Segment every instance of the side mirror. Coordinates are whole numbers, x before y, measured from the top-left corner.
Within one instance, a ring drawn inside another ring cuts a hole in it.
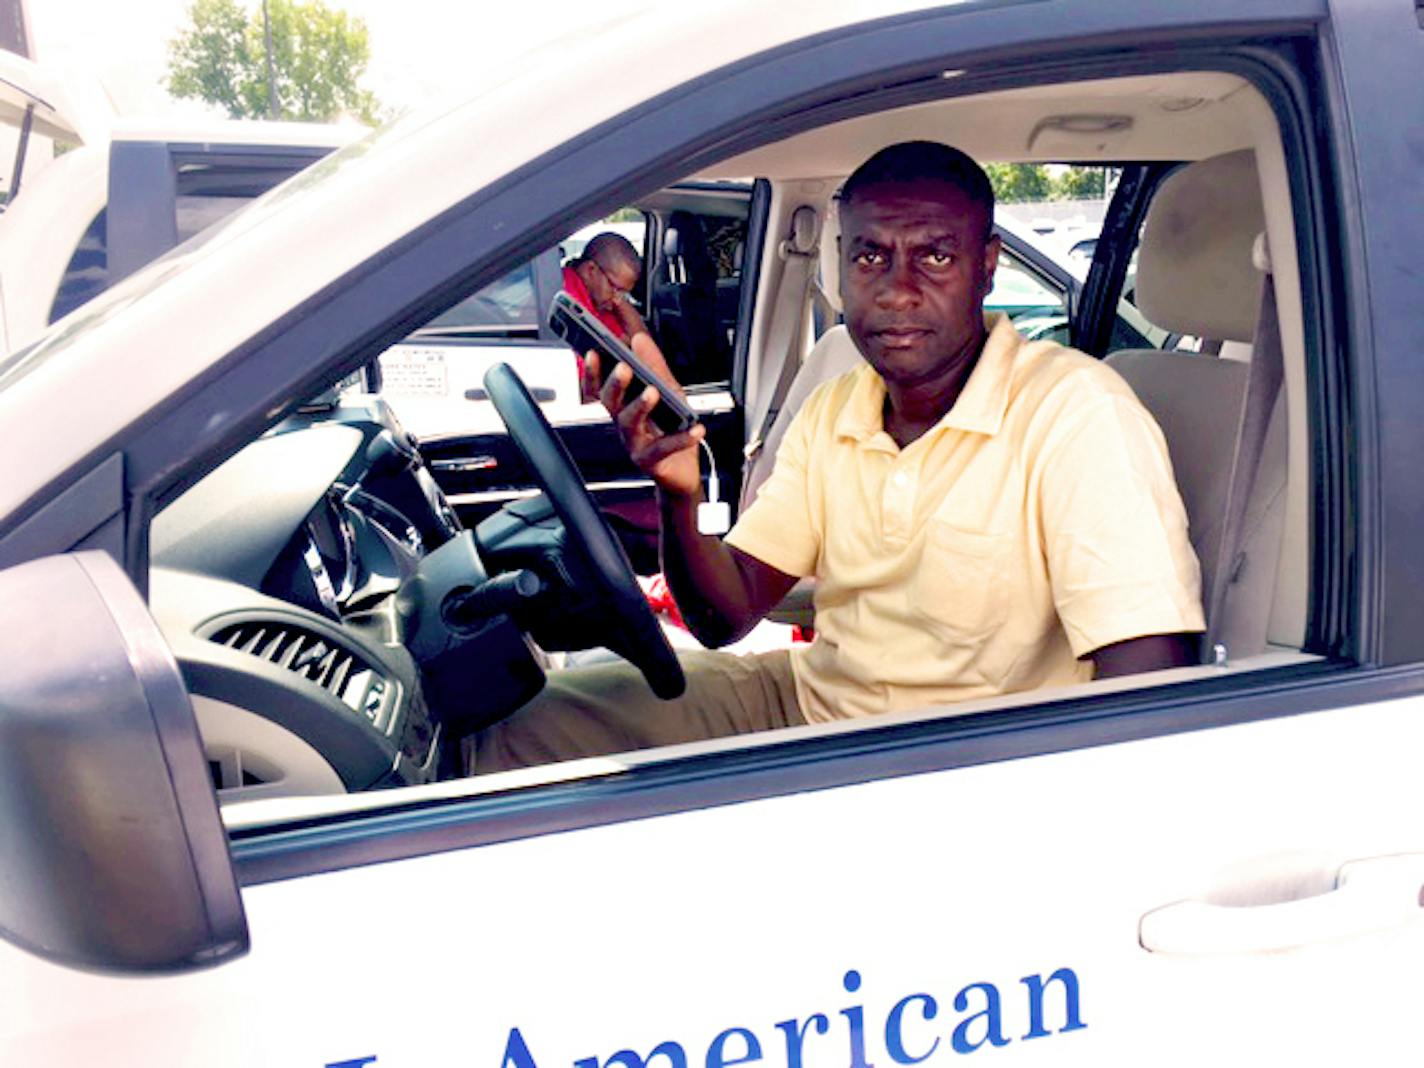
[[[79,968],[118,973],[173,973],[211,966],[239,956],[249,948],[245,915],[196,722],[176,661],[141,598],[120,567],[106,553],[86,552],[32,561],[0,572],[0,899],[0,937],[53,962]]]

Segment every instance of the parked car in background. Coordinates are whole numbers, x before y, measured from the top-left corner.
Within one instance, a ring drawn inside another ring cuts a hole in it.
[[[360,127],[311,124],[221,121],[116,119],[85,143],[64,153],[22,185],[21,193],[0,217],[0,352],[10,352],[33,341],[53,323],[140,268],[360,134]]]

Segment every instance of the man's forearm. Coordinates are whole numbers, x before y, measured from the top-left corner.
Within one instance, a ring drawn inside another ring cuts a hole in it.
[[[697,507],[701,496],[688,497],[659,491],[662,567],[683,618],[692,632],[705,646],[716,647],[738,640],[758,622],[761,612],[753,602],[754,594],[735,552],[718,537],[700,534],[697,529]]]

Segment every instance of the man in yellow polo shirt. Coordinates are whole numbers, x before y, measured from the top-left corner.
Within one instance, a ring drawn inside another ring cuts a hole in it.
[[[1203,629],[1198,570],[1161,432],[1124,382],[1096,359],[1048,342],[1024,343],[1005,316],[983,316],[998,257],[990,182],[973,160],[948,146],[913,141],[879,151],[847,180],[840,194],[840,288],[848,330],[867,364],[822,386],[807,401],[784,437],[772,474],[725,541],[698,533],[695,515],[702,493],[696,444],[703,429],[666,437],[647,420],[656,392],[626,399],[627,368],[615,368],[602,393],[634,460],[658,485],[665,571],[683,616],[704,645],[724,645],[750,630],[802,576],[816,576],[816,638],[810,646],[751,657],[712,653],[684,655],[687,694],[673,702],[658,702],[630,665],[612,664],[555,674],[541,697],[475,739],[476,771],[950,702],[1194,662],[1192,634]],[[655,344],[643,333],[632,342],[641,356],[662,367]]]

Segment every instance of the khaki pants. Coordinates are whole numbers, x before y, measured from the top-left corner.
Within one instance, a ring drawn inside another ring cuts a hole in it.
[[[475,735],[466,751],[470,773],[480,773],[804,724],[798,707],[788,651],[779,650],[745,656],[709,651],[685,651],[678,655],[688,682],[682,697],[664,702],[653,695],[637,668],[622,660],[571,668],[551,674],[543,692],[513,715]]]

